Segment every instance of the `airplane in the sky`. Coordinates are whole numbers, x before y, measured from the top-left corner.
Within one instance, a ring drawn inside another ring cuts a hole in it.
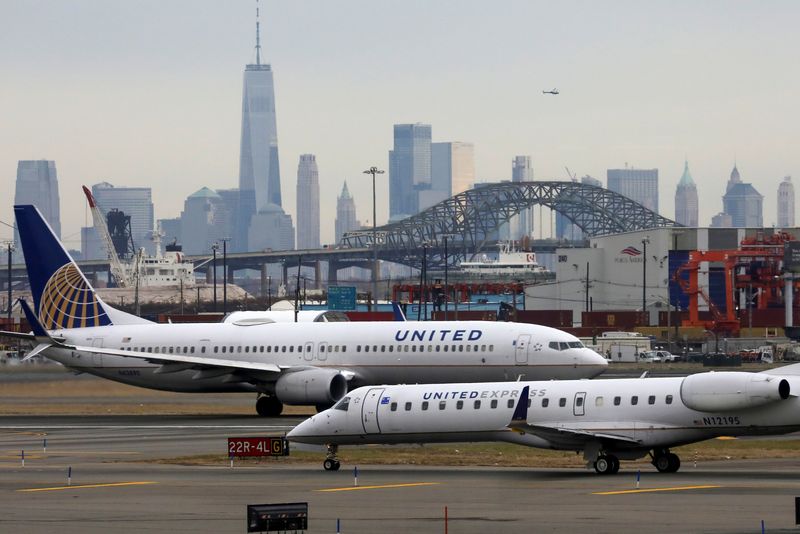
[[[650,455],[658,472],[677,472],[681,460],[669,448],[722,436],[783,434],[800,430],[800,363],[758,373],[732,372],[704,372],[685,377],[416,385],[371,386],[354,389],[333,407],[302,422],[286,435],[290,441],[327,445],[327,455],[323,465],[326,470],[337,470],[340,465],[336,455],[339,445],[501,441],[540,448],[582,452],[588,466],[603,474],[615,474],[619,469],[621,460],[634,460]]]
[[[607,369],[607,360],[564,331],[537,325],[478,321],[414,322],[276,322],[264,317],[209,324],[156,324],[114,308],[102,301],[34,206],[14,206],[35,307],[29,317],[34,334],[0,333],[10,337],[22,337],[37,344],[28,357],[40,354],[71,369],[142,387],[183,392],[257,392],[256,410],[262,415],[280,415],[284,404],[330,406],[344,396],[349,389],[373,383],[428,383],[458,380],[493,381],[522,377],[530,379],[592,378]]]
[[[549,91],[545,90],[542,91],[543,94],[547,94],[556,95],[560,94],[557,88],[555,88]]]

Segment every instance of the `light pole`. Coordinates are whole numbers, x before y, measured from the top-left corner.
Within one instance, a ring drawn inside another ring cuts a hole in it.
[[[217,287],[216,264],[218,245],[215,241],[211,246],[213,254],[212,266],[213,280],[213,311],[216,312],[217,310]]]
[[[268,302],[267,309],[270,310],[272,302],[271,301],[272,297],[271,296],[271,276],[267,276],[268,282]]]
[[[643,254],[642,291],[642,312],[646,314],[646,276],[647,254],[647,245],[650,241],[649,236],[642,239],[643,249]],[[649,317],[648,319],[648,327],[649,325]]]
[[[449,295],[448,272],[448,239],[454,236],[451,234],[444,234],[440,237],[442,237],[444,241],[444,293],[445,299],[444,320],[447,321],[448,319],[448,307]]]
[[[375,165],[362,172],[365,174],[372,174],[373,210],[372,227],[373,233],[372,239],[373,243],[372,290],[372,294],[374,306],[373,311],[377,311],[377,260],[377,248],[378,244],[377,240],[376,223],[376,174],[383,174],[384,170],[379,170]]]
[[[227,314],[227,277],[228,279],[227,270],[227,243],[230,239],[229,237],[225,237],[221,239],[223,246],[223,315]]]

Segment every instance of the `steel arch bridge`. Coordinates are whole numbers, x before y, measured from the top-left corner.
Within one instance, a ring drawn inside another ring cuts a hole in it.
[[[545,206],[564,215],[589,237],[652,228],[679,226],[675,221],[665,218],[623,195],[601,187],[573,182],[554,181],[508,182],[477,187],[458,194],[406,219],[376,228],[379,258],[419,267],[423,246],[430,248],[429,265],[442,266],[444,237],[448,236],[448,259],[450,263],[482,250],[498,227],[523,210],[536,205]],[[372,246],[372,230],[345,233],[340,244],[344,247],[361,248]]]

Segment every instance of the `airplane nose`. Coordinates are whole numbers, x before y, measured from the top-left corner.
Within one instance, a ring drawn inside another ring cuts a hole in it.
[[[608,361],[604,357],[593,350],[587,348],[584,349],[583,360],[584,365],[595,368],[596,372],[593,376],[596,376],[604,372],[608,366]]]
[[[312,417],[303,421],[288,432],[286,436],[290,440],[301,441],[300,437],[301,438],[313,435],[314,417]]]

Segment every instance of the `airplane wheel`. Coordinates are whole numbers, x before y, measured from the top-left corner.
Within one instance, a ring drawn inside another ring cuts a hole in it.
[[[326,471],[333,471],[338,470],[339,466],[340,468],[339,462],[332,459],[327,459],[323,461],[323,466]]]
[[[256,410],[259,415],[263,417],[276,417],[280,415],[284,406],[275,396],[262,396],[257,399],[256,406]]]
[[[609,474],[615,474],[619,472],[620,466],[620,462],[618,458],[613,455],[609,455],[607,456],[611,464],[611,468],[609,472]]]
[[[670,469],[672,463],[670,460],[670,452],[665,454],[660,454],[655,457],[653,461],[653,464],[659,472],[672,472]]]
[[[339,461],[337,459],[334,463],[333,469],[334,471],[338,471],[340,469],[341,465]]]
[[[609,457],[605,456],[600,456],[594,463],[594,468],[598,474],[610,474],[613,465]]]
[[[680,459],[677,455],[673,453],[669,453],[667,456],[669,465],[668,472],[677,472],[679,469],[681,464]]]

